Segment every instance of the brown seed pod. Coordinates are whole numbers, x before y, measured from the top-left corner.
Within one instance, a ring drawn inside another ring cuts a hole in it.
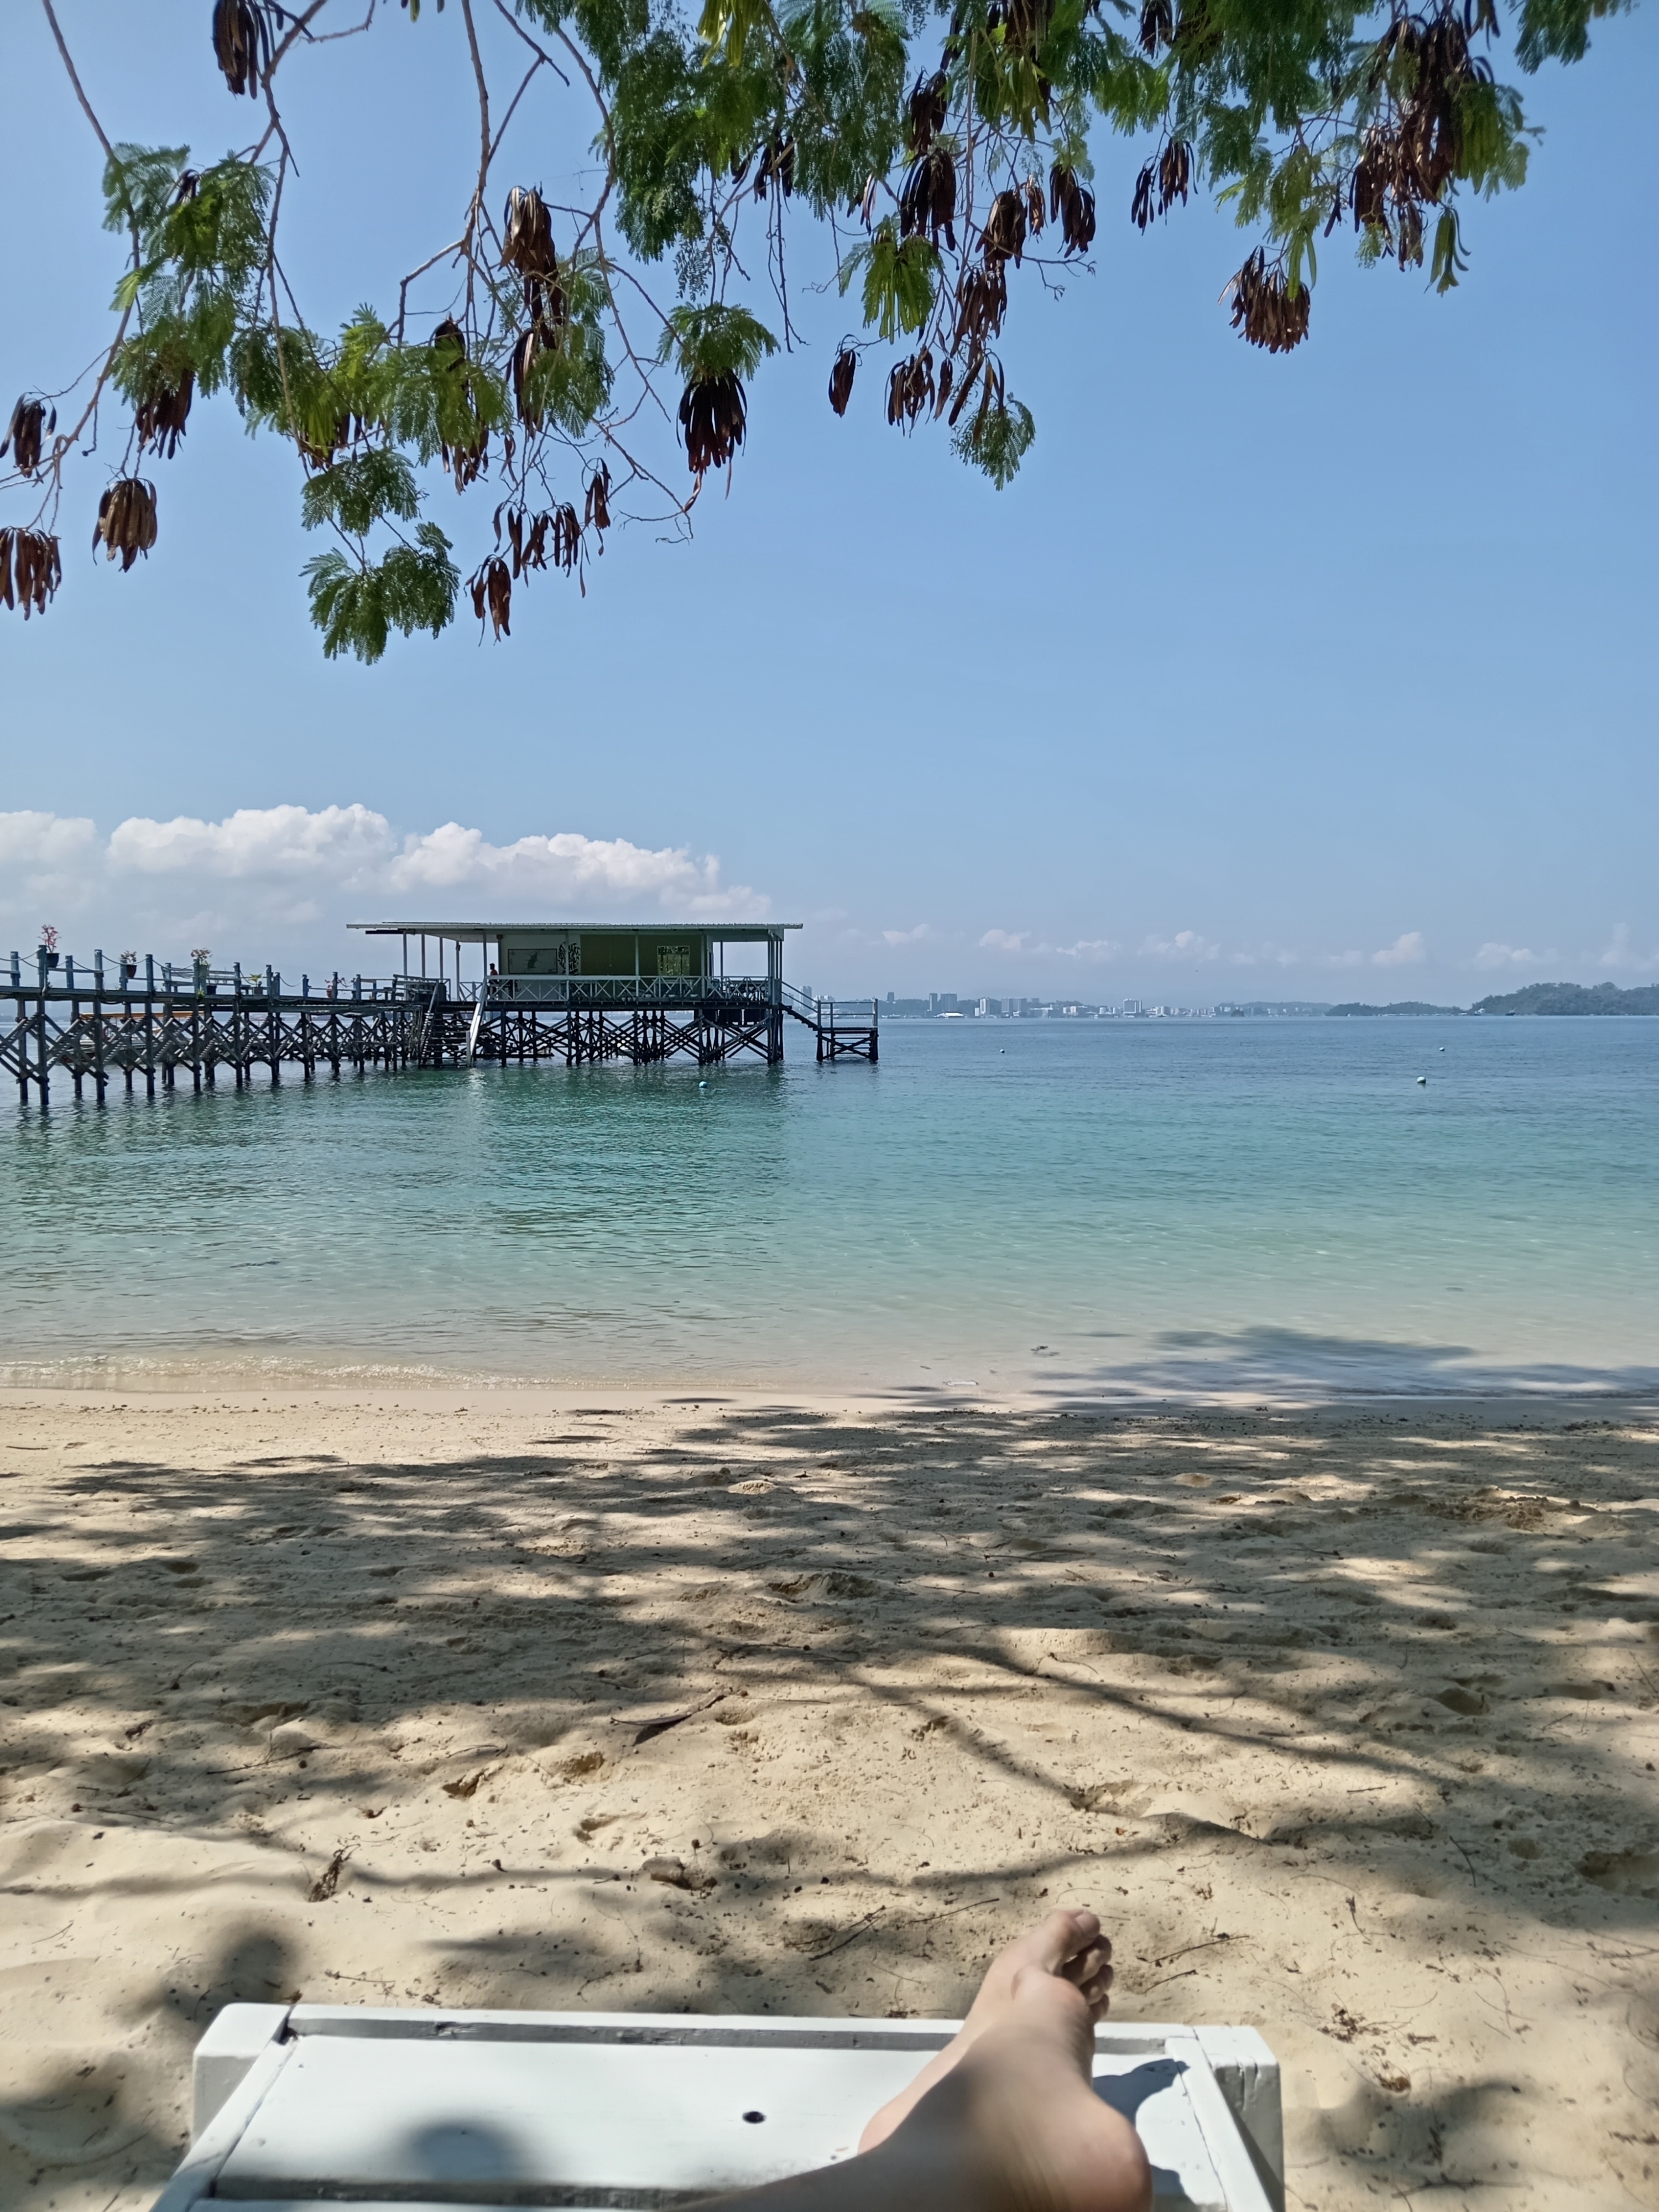
[[[503,264],[526,278],[550,278],[557,275],[557,261],[552,235],[550,215],[538,189],[514,186],[509,192],[503,211],[501,258]]]
[[[936,247],[942,231],[951,252],[956,249],[954,226],[957,187],[955,161],[945,148],[935,143],[915,160],[907,173],[899,197],[899,227],[902,239],[926,232]]]
[[[985,261],[1012,258],[1017,265],[1020,263],[1026,231],[1026,206],[1022,193],[1006,189],[998,194],[992,203],[981,236]]]
[[[965,266],[957,288],[957,321],[954,343],[960,344],[964,339],[978,343],[1000,332],[1008,302],[1005,259],[988,253],[983,264]]]
[[[516,412],[526,427],[532,431],[541,428],[542,410],[527,392],[532,370],[547,345],[542,331],[533,323],[520,336],[509,361]]]
[[[157,538],[156,501],[154,485],[136,477],[117,479],[102,495],[93,542],[94,550],[101,542],[111,561],[120,556],[124,573],[129,571],[140,554],[147,555]]]
[[[1096,235],[1097,215],[1094,194],[1079,180],[1073,169],[1057,162],[1050,171],[1049,189],[1051,216],[1060,223],[1065,253],[1086,252]]]
[[[1028,176],[1021,188],[1025,204],[1028,234],[1034,239],[1041,234],[1044,228],[1046,217],[1046,201],[1040,181],[1035,177]]]
[[[0,440],[0,459],[10,449],[16,470],[24,477],[32,477],[40,466],[46,435],[56,431],[57,416],[55,406],[49,409],[47,401],[23,395],[16,402],[4,440]]]
[[[913,158],[927,151],[945,125],[948,110],[947,76],[942,69],[930,77],[919,76],[908,101],[910,131],[909,151]]]
[[[554,245],[550,212],[537,189],[514,187],[503,209],[502,265],[515,270],[523,280],[526,305],[532,322],[551,332],[566,319],[566,304]]]
[[[269,73],[274,42],[270,12],[261,0],[216,0],[212,18],[212,40],[216,60],[233,94],[257,97],[262,76]]]
[[[11,610],[21,603],[26,622],[33,612],[44,613],[62,578],[59,544],[57,537],[19,527],[0,528],[0,602]]]
[[[512,580],[507,562],[498,556],[486,559],[468,583],[476,614],[481,624],[488,614],[495,640],[510,634]]]
[[[858,362],[857,352],[850,343],[844,341],[832,365],[829,385],[830,403],[838,417],[844,416],[852,393]]]
[[[954,373],[951,361],[947,357],[942,362],[939,373],[937,392],[933,411],[936,420],[943,414],[949,400],[952,387]]]
[[[1047,39],[1054,15],[1054,0],[994,0],[988,14],[988,26],[993,32],[1001,27],[1006,48],[1025,53],[1032,52]]]
[[[193,396],[194,370],[186,368],[175,386],[163,383],[149,392],[134,410],[140,452],[153,444],[160,458],[173,458],[185,430]]]
[[[890,424],[910,431],[925,407],[931,407],[936,398],[932,350],[924,346],[914,356],[896,364],[890,374],[887,403],[887,418]]]
[[[1139,173],[1132,200],[1132,220],[1144,233],[1155,216],[1165,216],[1177,198],[1184,204],[1188,198],[1192,173],[1192,149],[1187,142],[1174,139],[1166,145],[1155,161],[1148,161]]]
[[[585,523],[600,534],[611,526],[609,502],[611,479],[608,465],[601,460],[596,466],[586,484],[584,506]]]
[[[1267,269],[1264,249],[1259,247],[1232,279],[1231,320],[1249,343],[1273,352],[1289,351],[1308,336],[1311,295],[1306,283],[1302,283],[1292,298],[1282,268]]]
[[[744,438],[746,410],[743,385],[734,371],[688,382],[678,412],[690,469],[700,479],[708,470],[728,465]]]
[[[1139,19],[1139,41],[1142,52],[1154,58],[1161,46],[1165,46],[1172,42],[1175,21],[1172,0],[1144,0]]]
[[[781,198],[787,199],[793,192],[795,165],[795,142],[775,137],[763,151],[753,188],[754,198],[757,200],[764,198],[771,184],[776,180]]]

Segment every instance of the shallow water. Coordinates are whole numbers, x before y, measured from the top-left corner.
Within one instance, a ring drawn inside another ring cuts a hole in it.
[[[493,1070],[131,1097],[11,1115],[0,1134],[0,1379],[12,1383],[503,1379],[711,1390],[742,1385],[1081,1394],[1419,1390],[1659,1383],[1659,1022],[1643,1020],[1299,1020],[1174,1024],[892,1024],[879,1064],[714,1071],[702,1090],[694,1067]]]

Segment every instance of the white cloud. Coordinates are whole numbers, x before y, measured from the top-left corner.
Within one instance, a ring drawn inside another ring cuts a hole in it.
[[[1486,970],[1522,970],[1539,967],[1557,957],[1554,954],[1538,955],[1526,948],[1512,946],[1500,942],[1489,941],[1480,946],[1475,955],[1475,966]]]
[[[386,816],[355,804],[314,810],[295,805],[240,810],[222,819],[129,817],[102,839],[91,821],[40,813],[0,813],[0,917],[27,930],[46,919],[70,924],[85,920],[129,944],[148,930],[160,950],[278,927],[302,933],[314,950],[325,929],[331,952],[343,952],[346,921],[389,918],[387,908],[441,908],[441,920],[583,917],[657,910],[713,920],[762,918],[770,902],[747,886],[726,886],[717,858],[565,832],[494,845],[480,831],[451,822],[433,831],[399,836]]]
[[[930,925],[923,921],[907,930],[885,929],[881,933],[884,939],[889,945],[896,946],[903,945],[926,942],[935,937],[935,933]]]
[[[1077,940],[1069,945],[1056,945],[1027,932],[1013,932],[995,928],[986,931],[978,940],[980,948],[1019,957],[1058,958],[1085,963],[1103,963],[1115,958],[1124,949],[1116,941],[1109,939]]]
[[[0,898],[5,911],[20,915],[46,902],[59,912],[73,912],[82,892],[90,869],[96,869],[97,835],[94,823],[85,817],[61,817],[41,811],[0,812]]]
[[[1426,959],[1426,950],[1422,933],[1414,931],[1401,934],[1392,945],[1375,952],[1370,956],[1371,964],[1382,968],[1392,968],[1419,964]]]
[[[1148,934],[1143,940],[1139,951],[1143,956],[1182,963],[1213,960],[1220,955],[1222,949],[1218,942],[1208,939],[1192,929],[1178,931],[1172,938]]]

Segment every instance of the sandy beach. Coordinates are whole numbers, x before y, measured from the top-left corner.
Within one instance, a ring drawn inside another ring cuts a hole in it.
[[[0,1551],[0,2199],[23,2212],[137,2212],[184,2144],[192,2042],[231,1999],[954,2015],[990,1951],[1049,1902],[1091,1902],[1116,1935],[1117,2017],[1253,2023],[1284,2063],[1291,2206],[1659,2207],[1659,1413],[1625,1404],[1549,1401],[1111,1413],[556,1395],[107,1396],[73,1392],[3,1399]]]

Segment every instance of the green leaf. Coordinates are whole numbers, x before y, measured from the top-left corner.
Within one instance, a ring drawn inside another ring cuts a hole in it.
[[[460,578],[450,556],[450,543],[434,524],[418,527],[416,545],[399,545],[377,564],[354,565],[337,550],[316,556],[304,566],[313,623],[323,632],[325,656],[334,659],[347,652],[371,665],[382,657],[393,629],[406,635],[422,629],[435,636],[453,620]]]
[[[675,358],[688,383],[734,374],[744,378],[751,377],[763,358],[777,351],[776,339],[746,309],[718,304],[703,307],[680,306],[671,311],[659,349],[659,358],[665,362]]]
[[[932,313],[940,261],[937,250],[919,234],[900,241],[894,219],[888,216],[878,225],[869,242],[846,256],[839,276],[840,289],[844,295],[860,267],[863,270],[862,306],[866,325],[875,327],[882,339],[891,342],[900,334],[920,331]]]
[[[1005,489],[1011,483],[1035,439],[1036,427],[1032,414],[1021,402],[1014,400],[984,407],[957,430],[951,442],[959,457],[983,471],[998,489]]]
[[[412,521],[421,504],[410,460],[398,450],[379,446],[349,457],[318,472],[307,482],[302,490],[302,521],[308,530],[331,521],[349,535],[363,538],[376,522],[391,516]]]

